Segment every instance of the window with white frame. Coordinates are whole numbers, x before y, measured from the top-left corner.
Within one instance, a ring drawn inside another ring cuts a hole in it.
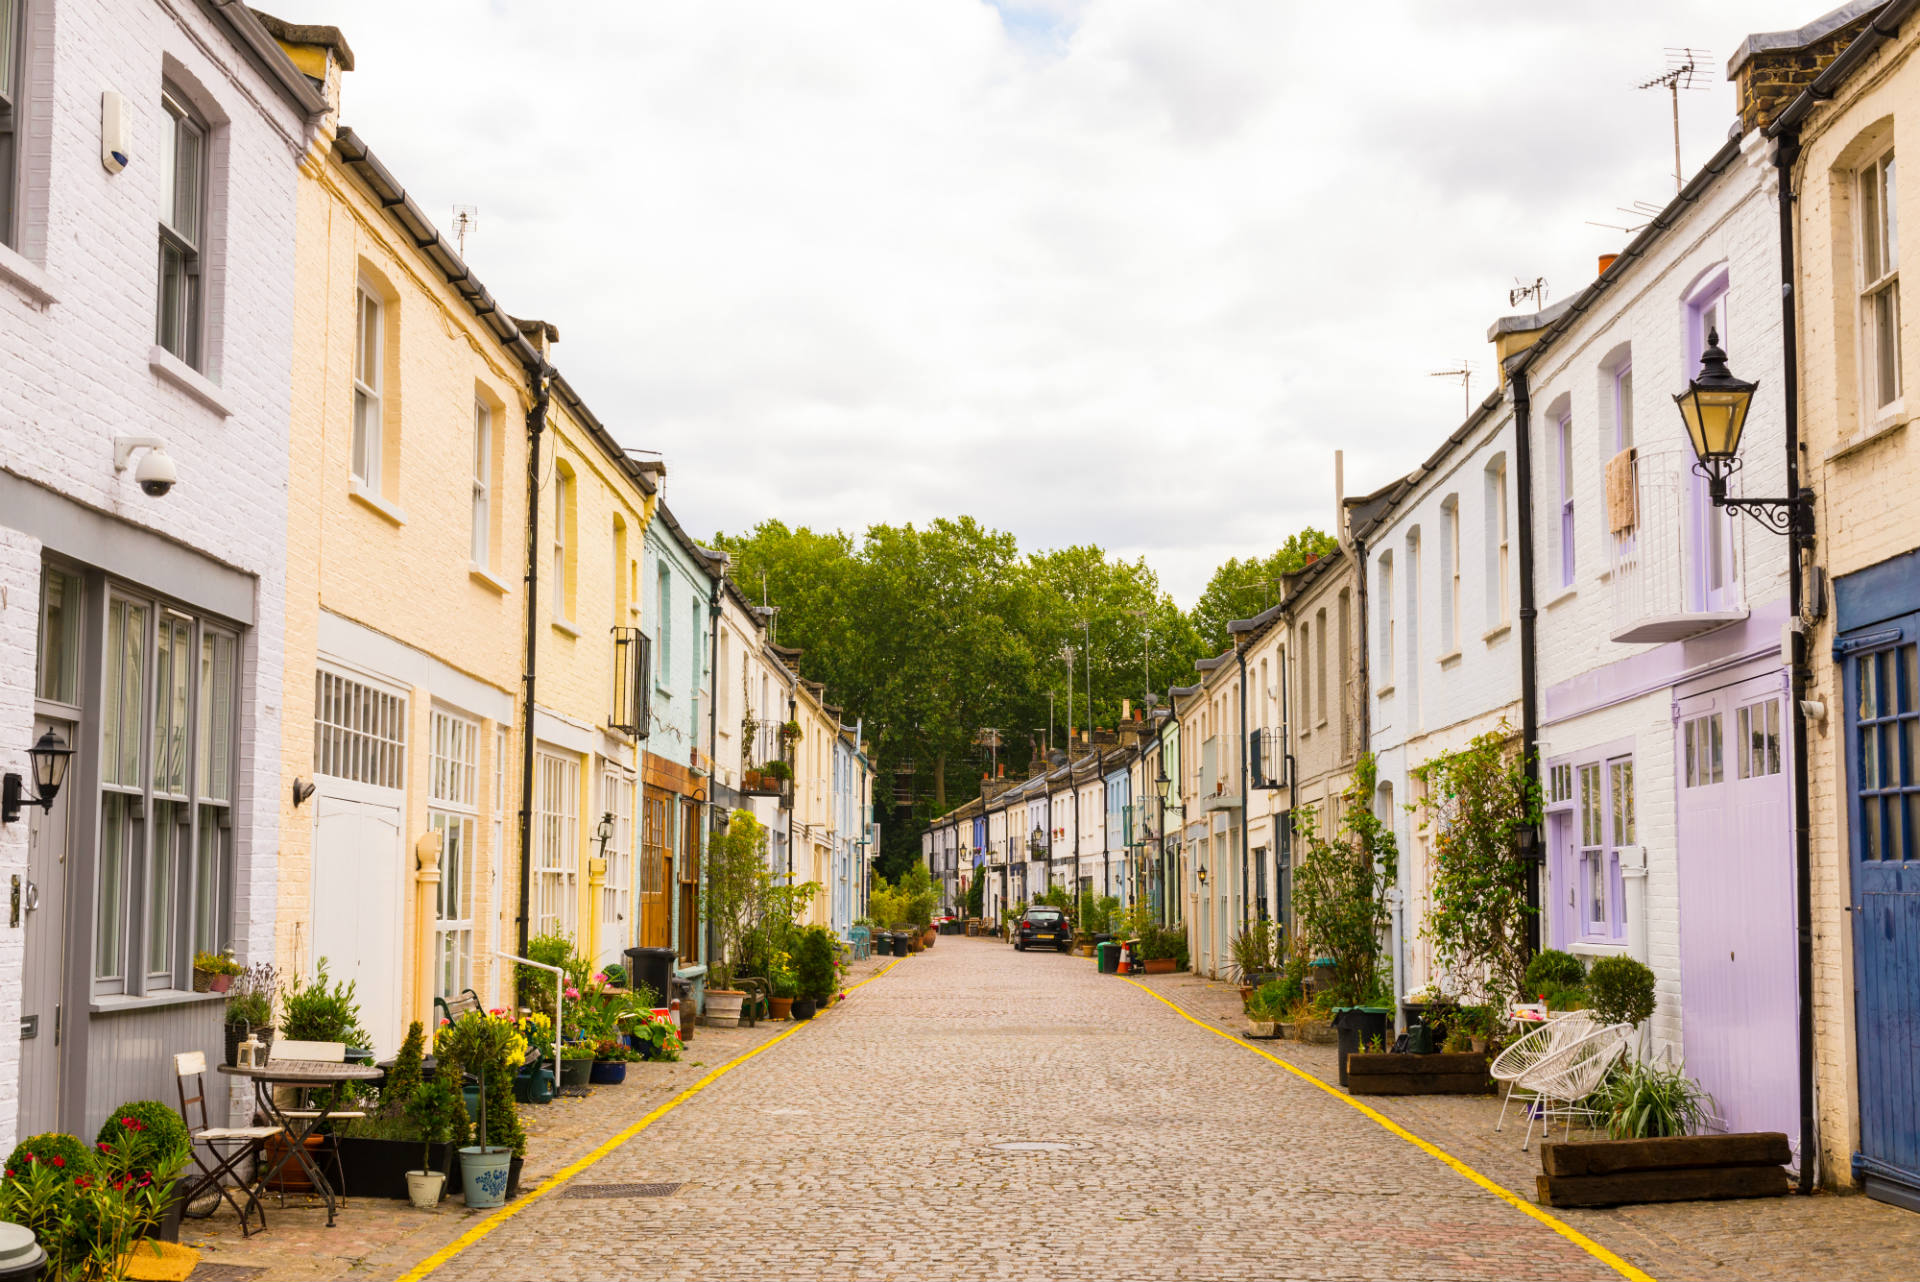
[[[1735,712],[1736,746],[1736,776],[1742,780],[1779,774],[1781,770],[1781,744],[1780,703],[1777,697],[1769,697],[1763,701],[1740,706]],[[1920,742],[1916,742],[1913,751],[1920,755]]]
[[[1405,582],[1405,646],[1406,656],[1405,675],[1409,711],[1417,715],[1419,708],[1420,604],[1421,532],[1417,526],[1409,530],[1405,538],[1404,563],[1401,576]]]
[[[1316,725],[1325,726],[1328,716],[1327,611],[1323,608],[1316,612],[1315,633],[1317,643],[1315,654],[1315,697]]]
[[[555,468],[552,550],[553,589],[552,593],[554,617],[557,621],[570,622],[573,617],[573,579],[571,573],[571,548],[575,515],[575,485],[573,473],[562,463]]]
[[[178,988],[190,973],[192,953],[228,947],[238,666],[238,635],[161,601],[115,590],[109,592],[105,631],[105,704],[102,721],[100,846],[95,888],[94,978],[96,991],[135,994]]]
[[[1393,552],[1389,549],[1380,553],[1378,571],[1378,595],[1380,603],[1380,670],[1385,678],[1385,684],[1391,686],[1395,655],[1395,642],[1396,618],[1394,600],[1394,569]]]
[[[430,717],[429,825],[442,836],[440,879],[436,895],[434,975],[437,995],[452,998],[473,986],[474,881],[477,870],[478,777],[479,725],[472,720],[435,708]]]
[[[492,410],[486,402],[476,397],[474,408],[470,558],[474,566],[485,569],[491,565],[490,537],[493,435]]]
[[[1900,307],[1897,248],[1897,194],[1894,152],[1889,150],[1859,170],[1857,177],[1859,221],[1859,319],[1862,401],[1871,414],[1879,412],[1900,398],[1902,389],[1900,362]]]
[[[394,789],[405,786],[406,701],[404,697],[323,669],[316,672],[314,773]]]
[[[20,189],[21,167],[18,162],[18,140],[21,121],[19,107],[23,97],[25,62],[23,54],[27,0],[0,0],[0,244],[17,247],[20,230]]]
[[[1725,774],[1723,729],[1720,713],[1713,712],[1690,719],[1682,724],[1683,772],[1683,787],[1690,788],[1716,785],[1724,782]]]
[[[1487,582],[1485,604],[1486,624],[1488,632],[1510,623],[1510,529],[1507,505],[1507,476],[1505,459],[1503,454],[1491,461],[1485,469],[1485,505],[1484,514]]]
[[[495,723],[492,737],[491,782],[486,804],[491,817],[489,836],[491,847],[487,861],[488,869],[486,891],[495,923],[495,930],[491,937],[496,943],[506,938],[506,905],[504,901],[506,844],[505,826],[508,809],[506,778],[509,749],[509,733],[506,725]],[[504,1001],[503,989],[505,968],[495,965],[491,969],[496,1001]]]
[[[633,864],[632,823],[634,803],[634,777],[632,772],[609,762],[603,770],[601,784],[603,814],[612,815],[612,832],[605,845],[602,856],[606,863],[600,903],[596,908],[600,915],[600,938],[606,944],[620,949],[632,936],[632,872]]]
[[[1632,366],[1630,360],[1623,360],[1615,366],[1612,378],[1612,386],[1614,409],[1614,424],[1613,443],[1615,451],[1632,448],[1634,444],[1634,430],[1632,388],[1633,382]]]
[[[670,568],[663,558],[658,564],[656,598],[659,616],[656,621],[657,685],[664,690],[670,685],[672,666],[672,630],[671,609],[672,577]]]
[[[378,494],[381,488],[384,450],[382,400],[384,345],[384,309],[380,297],[363,281],[356,293],[355,347],[353,381],[353,428],[351,452],[351,474],[369,492]]]
[[[184,94],[168,84],[161,93],[163,111],[156,164],[160,187],[158,311],[156,321],[156,343],[191,367],[202,368],[202,246],[207,213],[207,124],[193,110]]]
[[[1449,495],[1442,501],[1441,562],[1441,615],[1440,626],[1443,655],[1451,655],[1459,650],[1459,623],[1461,599],[1460,542],[1460,517],[1458,495]]]
[[[1561,835],[1557,882],[1565,888],[1567,914],[1562,918],[1575,940],[1593,943],[1619,943],[1625,939],[1628,924],[1620,855],[1636,841],[1633,760],[1629,754],[1551,765],[1548,774],[1547,803],[1554,832]]]
[[[562,934],[571,939],[578,939],[579,803],[580,763],[578,758],[538,749],[536,755],[535,870],[533,925],[535,934]]]
[[[1573,456],[1573,434],[1571,414],[1560,416],[1556,425],[1556,466],[1559,511],[1558,566],[1560,586],[1567,587],[1573,585],[1576,569],[1575,514]]]
[[[1299,665],[1300,679],[1299,701],[1300,709],[1300,735],[1308,735],[1313,723],[1310,672],[1312,649],[1312,624],[1302,622],[1300,630],[1300,652],[1303,659]]]
[[[1732,510],[1713,505],[1705,478],[1694,472],[1688,480],[1689,533],[1686,552],[1690,608],[1701,610],[1732,609],[1739,601],[1738,569],[1735,554],[1737,534]],[[1697,370],[1702,355],[1712,339],[1730,356],[1733,350],[1728,318],[1728,277],[1719,273],[1689,298],[1687,305],[1688,329],[1686,349],[1687,369]]]

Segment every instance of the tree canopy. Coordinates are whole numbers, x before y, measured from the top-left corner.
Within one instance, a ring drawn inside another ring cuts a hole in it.
[[[1065,742],[1069,728],[1115,725],[1127,700],[1138,707],[1146,694],[1193,680],[1193,660],[1226,644],[1225,621],[1257,612],[1277,599],[1278,575],[1335,546],[1328,536],[1305,530],[1272,555],[1230,561],[1218,571],[1192,614],[1179,609],[1144,559],[1122,560],[1091,544],[1022,554],[1014,537],[963,516],[916,525],[872,525],[859,537],[764,521],[744,535],[717,534],[711,542],[734,559],[732,578],[745,594],[775,606],[774,635],[779,644],[803,649],[800,670],[864,720],[878,775],[875,795],[882,812],[881,872],[896,877],[916,859],[922,822],[975,795],[975,783],[996,756],[1011,774],[1025,771],[1034,751]],[[1267,579],[1276,594],[1260,600]]]

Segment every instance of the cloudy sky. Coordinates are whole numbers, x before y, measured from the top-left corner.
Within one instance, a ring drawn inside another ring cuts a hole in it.
[[[847,529],[968,512],[1038,548],[1085,541],[1148,558],[1184,605],[1224,557],[1269,551],[1302,523],[1331,524],[1333,449],[1345,449],[1349,492],[1368,490],[1419,462],[1462,418],[1460,381],[1429,374],[1470,361],[1476,400],[1493,386],[1487,330],[1516,278],[1544,277],[1557,300],[1592,278],[1596,254],[1625,244],[1618,207],[1673,195],[1670,100],[1633,87],[1666,67],[1668,45],[1710,50],[1706,88],[1681,95],[1683,159],[1690,173],[1725,137],[1734,109],[1724,61],[1747,32],[1800,26],[1822,6],[1783,0],[1329,5],[1272,0],[564,0],[282,0],[281,17],[340,25],[357,55],[342,110],[426,210],[449,223],[455,203],[480,208],[467,257],[505,306],[560,326],[556,363],[627,445],[665,454],[670,504],[692,532],[738,531],[765,517]]]

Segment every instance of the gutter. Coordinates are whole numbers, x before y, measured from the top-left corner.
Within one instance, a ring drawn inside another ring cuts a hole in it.
[[[1812,865],[1806,699],[1811,674],[1806,632],[1802,624],[1803,566],[1813,561],[1813,538],[1789,531],[1790,697],[1792,725],[1796,907],[1796,977],[1799,993],[1797,1028],[1800,1159],[1797,1176],[1798,1191],[1804,1195],[1812,1193],[1820,1154],[1815,1111],[1814,1077],[1815,1033],[1813,1008]],[[1799,467],[1797,302],[1792,284],[1796,278],[1793,171],[1801,152],[1796,120],[1776,136],[1775,161],[1777,173],[1782,292],[1784,426],[1787,495],[1802,494]],[[1848,53],[1879,28],[1877,22],[1847,49]]]
[[[709,700],[709,718],[708,783],[706,804],[707,820],[703,840],[707,845],[708,857],[702,860],[702,879],[711,882],[711,840],[714,829],[715,798],[718,786],[716,757],[718,701],[721,675],[718,669],[718,646],[722,609],[720,600],[725,569],[714,576],[709,602],[710,618],[710,669],[713,693]],[[717,961],[716,925],[708,913],[706,937],[708,959]]]
[[[289,102],[304,114],[309,123],[326,114],[328,107],[326,99],[309,78],[295,67],[279,44],[249,7],[240,0],[201,0],[202,7],[216,15],[260,71],[265,73]]]
[[[1537,662],[1537,606],[1534,566],[1533,458],[1531,436],[1531,408],[1528,373],[1523,364],[1509,373],[1515,421],[1514,467],[1519,535],[1519,609],[1522,721],[1522,762],[1531,786],[1539,789],[1539,700]],[[1528,843],[1527,855],[1536,864],[1525,886],[1528,912],[1527,947],[1529,954],[1539,952],[1541,941],[1542,878],[1545,870],[1544,845],[1538,830],[1526,829],[1520,839]]]
[[[1246,929],[1249,904],[1249,835],[1250,793],[1248,769],[1246,709],[1246,645],[1236,645],[1239,675],[1238,691],[1239,745],[1239,764],[1241,808],[1241,921],[1242,929]]]
[[[1856,38],[1771,122],[1762,129],[1768,138],[1793,138],[1793,154],[1788,165],[1780,166],[1784,178],[1793,159],[1797,159],[1799,127],[1817,106],[1833,98],[1838,87],[1887,42],[1897,36],[1900,25],[1920,7],[1920,0],[1892,0]],[[1783,235],[1789,225],[1783,216]],[[1791,251],[1783,240],[1783,252]]]
[[[532,816],[532,798],[534,794],[537,639],[540,631],[537,610],[538,582],[538,518],[540,487],[540,441],[545,429],[550,397],[550,367],[536,353],[536,365],[530,368],[536,397],[527,415],[528,457],[527,469],[528,493],[526,528],[527,552],[524,578],[526,602],[523,687],[522,795],[519,813],[519,884],[517,930],[519,956],[526,956],[529,943]]]

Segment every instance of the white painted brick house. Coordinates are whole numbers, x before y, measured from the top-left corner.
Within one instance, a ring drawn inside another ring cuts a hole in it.
[[[1519,594],[1519,539],[1512,402],[1503,390],[1492,395],[1416,470],[1369,505],[1369,520],[1355,520],[1351,538],[1362,550],[1367,581],[1365,636],[1354,640],[1368,648],[1368,742],[1377,759],[1375,814],[1391,824],[1400,854],[1392,952],[1396,989],[1401,995],[1435,977],[1430,949],[1420,934],[1431,853],[1408,806],[1419,800],[1415,768],[1507,722],[1517,735],[1520,729]]]
[[[1697,373],[1710,336],[1717,337],[1738,377],[1758,381],[1732,492],[1776,496],[1786,488],[1777,187],[1770,149],[1755,136],[1747,148],[1730,141],[1649,228],[1507,366],[1511,379],[1525,379],[1532,410],[1541,763],[1546,807],[1542,943],[1586,958],[1631,954],[1656,972],[1653,1049],[1671,1051],[1714,1095],[1729,1129],[1797,1131],[1790,725],[1780,639],[1788,617],[1786,540],[1711,502],[1672,400]],[[1511,318],[1507,331],[1538,331],[1544,318]]]
[[[0,1024],[24,1034],[0,1040],[0,1143],[54,1128],[86,1136],[123,1099],[173,1097],[170,1050],[221,1050],[221,999],[192,994],[191,957],[199,947],[270,959],[275,906],[281,685],[296,172],[320,98],[241,4],[168,0],[12,0],[14,117],[0,249],[0,342],[12,374],[0,386],[0,760],[6,771],[26,773],[26,748],[50,732],[74,747],[70,774],[48,813],[35,807],[0,828],[0,877],[20,886],[23,911],[0,931]],[[178,471],[171,493],[150,497],[137,481],[163,452]],[[103,144],[126,158],[117,173],[103,159]],[[155,445],[115,454],[133,436]],[[123,105],[125,133],[105,127]]]

